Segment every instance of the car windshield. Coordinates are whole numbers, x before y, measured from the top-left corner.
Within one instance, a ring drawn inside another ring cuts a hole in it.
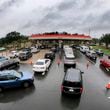
[[[23,72],[12,71],[12,74],[17,77],[20,78],[21,78],[23,74],[21,73]]]
[[[74,60],[76,58],[74,57],[65,57],[65,60]]]
[[[27,55],[24,53],[20,53],[20,57],[21,56]]]
[[[93,56],[96,56],[96,53],[92,53]]]
[[[44,65],[44,62],[41,62],[39,61],[35,63],[38,65]]]
[[[74,87],[81,87],[81,83],[79,82],[74,82],[64,81],[63,85],[65,86]]]

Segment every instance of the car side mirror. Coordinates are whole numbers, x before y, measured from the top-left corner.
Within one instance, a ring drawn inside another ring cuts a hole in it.
[[[21,78],[17,77],[16,76],[16,80],[19,80]]]
[[[108,59],[110,59],[110,56],[108,56]]]
[[[82,74],[84,74],[84,72],[82,71],[79,72]]]
[[[19,78],[17,76],[15,80],[19,80]]]

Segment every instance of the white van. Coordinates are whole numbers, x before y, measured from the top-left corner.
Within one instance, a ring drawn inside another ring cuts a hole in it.
[[[68,55],[72,54],[70,55],[74,55],[73,50],[73,49],[69,47],[70,48],[65,48],[64,52],[66,55],[70,54]]]
[[[86,51],[89,51],[89,47],[85,46],[80,46],[80,50],[82,53],[86,53]]]
[[[74,67],[75,69],[76,65],[76,62],[73,50],[71,49],[73,48],[66,48],[64,52],[64,71],[68,70],[67,69],[67,68]]]

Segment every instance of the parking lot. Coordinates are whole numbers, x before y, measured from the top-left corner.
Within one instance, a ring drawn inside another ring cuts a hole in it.
[[[32,68],[32,64],[29,62],[35,63],[35,61],[39,58],[43,58],[45,53],[49,50],[42,50],[38,53],[33,55],[33,57],[27,61],[23,61],[20,63],[20,67],[17,69],[20,71],[26,71],[30,72],[35,75],[34,82],[34,86],[29,88],[25,89],[20,88],[12,90],[8,90],[3,93],[0,93],[0,110],[45,110],[43,109],[50,110],[96,110],[100,109],[101,110],[109,110],[110,108],[110,93],[109,89],[108,92],[105,87],[105,86],[108,82],[110,78],[109,74],[105,72],[103,68],[99,66],[99,62],[101,58],[98,57],[96,64],[92,62],[91,61],[87,70],[87,65],[88,59],[81,53],[77,50],[75,50],[74,49],[77,63],[77,68],[82,69],[80,70],[84,71],[83,77],[83,81],[84,89],[82,94],[80,98],[72,97],[62,97],[61,94],[61,85],[65,72],[64,74],[63,55],[62,58],[61,63],[59,67],[58,68],[57,62],[58,54],[56,54],[56,58],[55,59],[52,63],[49,70],[45,75],[35,74],[33,73]]]

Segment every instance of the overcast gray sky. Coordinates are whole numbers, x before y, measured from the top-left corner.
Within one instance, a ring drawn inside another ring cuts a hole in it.
[[[61,32],[64,31],[72,33],[86,34],[87,36],[89,33],[89,29],[90,31],[90,35],[93,37],[99,37],[103,34],[106,33],[110,33],[110,0],[0,0],[0,37],[3,37],[8,33],[12,31],[17,31],[23,34],[27,35],[31,35],[31,34],[48,32],[57,31]]]

